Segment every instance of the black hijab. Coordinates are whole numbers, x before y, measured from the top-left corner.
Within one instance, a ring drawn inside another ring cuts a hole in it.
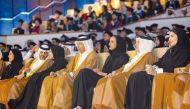
[[[161,68],[163,68],[164,72],[174,72],[174,69],[178,67],[185,67],[189,62],[190,64],[190,48],[189,43],[187,38],[186,33],[183,29],[177,28],[175,28],[175,29],[171,31],[173,32],[177,35],[178,39],[178,41],[176,45],[172,47],[168,50],[167,51],[161,59],[159,59],[159,61],[155,64]]]
[[[124,65],[129,61],[129,57],[126,53],[126,41],[122,38],[118,36],[114,36],[116,39],[116,44],[117,44],[115,49],[114,50],[110,50],[110,52],[109,50],[110,56],[107,57],[109,58],[107,58],[102,70],[105,73],[111,73],[113,71],[118,69]]]
[[[10,65],[7,66],[5,71],[2,76],[2,79],[7,79],[15,76],[18,75],[20,70],[23,66],[23,59],[22,55],[20,51],[16,49],[12,49],[14,50],[11,50],[14,56],[14,58]]]
[[[165,37],[161,35],[157,36],[157,37],[160,42],[160,44],[155,48],[165,47]]]

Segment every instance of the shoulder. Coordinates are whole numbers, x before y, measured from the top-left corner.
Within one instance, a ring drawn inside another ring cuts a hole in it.
[[[89,56],[96,57],[99,55],[94,51],[93,50],[90,54],[89,52]]]
[[[86,59],[87,60],[96,60],[98,58],[98,54],[94,51],[90,52],[92,53],[89,53]]]

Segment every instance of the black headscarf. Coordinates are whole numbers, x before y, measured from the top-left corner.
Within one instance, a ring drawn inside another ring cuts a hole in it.
[[[116,39],[116,44],[117,44],[115,49],[114,50],[110,50],[110,52],[109,50],[110,56],[107,57],[109,58],[107,58],[102,70],[105,73],[111,73],[113,71],[118,69],[124,65],[129,61],[129,57],[126,53],[126,41],[122,38],[118,36],[114,36]]]
[[[156,47],[158,48],[163,47],[165,47],[165,37],[161,35],[156,37],[158,38],[159,42],[160,40],[160,44]]]
[[[7,66],[5,71],[2,76],[2,79],[7,79],[15,76],[18,75],[20,70],[23,66],[23,59],[22,55],[20,51],[16,49],[12,49],[14,50],[11,50],[14,56],[14,58],[10,65]]]
[[[177,28],[175,28],[175,29],[171,31],[173,32],[177,35],[178,39],[178,41],[176,45],[172,47],[168,50],[167,51],[161,59],[158,59],[160,60],[156,63],[157,67],[158,65],[159,67],[164,69],[164,72],[173,72],[175,68],[180,67],[185,67],[189,62],[190,64],[190,48],[187,36],[186,37],[186,33],[183,29]]]

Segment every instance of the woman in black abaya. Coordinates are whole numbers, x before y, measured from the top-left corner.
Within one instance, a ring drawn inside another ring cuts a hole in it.
[[[109,44],[109,50],[110,56],[108,56],[108,57],[101,72],[97,70],[85,69],[80,70],[79,74],[76,78],[74,82],[73,91],[73,108],[79,108],[86,109],[90,109],[91,107],[93,92],[93,90],[97,83],[99,79],[104,77],[108,75],[108,74],[112,74],[112,72],[117,70],[119,69],[129,61],[129,57],[126,53],[126,41],[122,38],[118,36],[115,36],[111,38]]]
[[[168,50],[160,60],[153,65],[155,66],[147,65],[146,67],[146,71],[143,71],[132,74],[129,79],[128,82],[126,90],[125,103],[125,108],[128,109],[150,109],[151,107],[151,101],[152,83],[153,77],[159,72],[163,70],[163,72],[170,72],[168,73],[174,72],[174,69],[178,67],[185,67],[189,62],[190,64],[190,48],[185,31],[179,28],[176,28],[169,33],[169,42],[168,40],[169,46],[170,47]]]
[[[19,72],[23,66],[23,59],[22,55],[20,51],[16,49],[14,49],[10,51],[9,54],[9,62],[12,64],[10,64],[6,67],[5,71],[2,75],[2,76],[1,80],[6,79],[12,78],[13,77],[19,74]]]
[[[64,53],[64,48],[57,46],[52,46],[51,50],[52,50],[54,61],[53,65],[48,69],[42,72],[34,74],[30,79],[27,84],[24,90],[20,96],[16,99],[14,100],[10,100],[9,105],[11,109],[37,109],[37,105],[40,93],[42,83],[45,77],[49,75],[51,71],[52,72],[55,72],[60,70],[66,68],[67,63],[68,63],[65,58]]]

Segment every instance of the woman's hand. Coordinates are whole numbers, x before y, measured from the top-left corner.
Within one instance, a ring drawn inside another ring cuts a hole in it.
[[[107,73],[104,73],[99,70],[101,69],[93,69],[93,71],[99,75],[104,76],[104,77],[107,76]]]
[[[24,78],[24,73],[21,74],[14,77],[17,79],[20,80]]]
[[[146,69],[145,69],[147,73],[148,74],[152,75],[156,75],[157,73],[155,69],[152,65],[146,65]]]
[[[29,68],[24,68],[22,72],[24,75],[24,73],[29,71]]]
[[[115,71],[113,71],[113,72],[107,75],[106,77],[109,78],[113,77],[115,75]]]
[[[107,77],[107,73],[99,72],[97,72],[97,74],[105,77],[106,75]]]
[[[55,72],[50,72],[50,76],[52,76],[54,73]]]
[[[56,78],[54,77],[59,77],[61,75],[59,73],[51,72],[50,75],[51,77]]]
[[[115,76],[111,73],[107,75],[106,78],[112,78],[110,77]]]
[[[101,69],[95,68],[97,69],[93,69],[93,71],[97,73],[102,71],[99,70]]]

